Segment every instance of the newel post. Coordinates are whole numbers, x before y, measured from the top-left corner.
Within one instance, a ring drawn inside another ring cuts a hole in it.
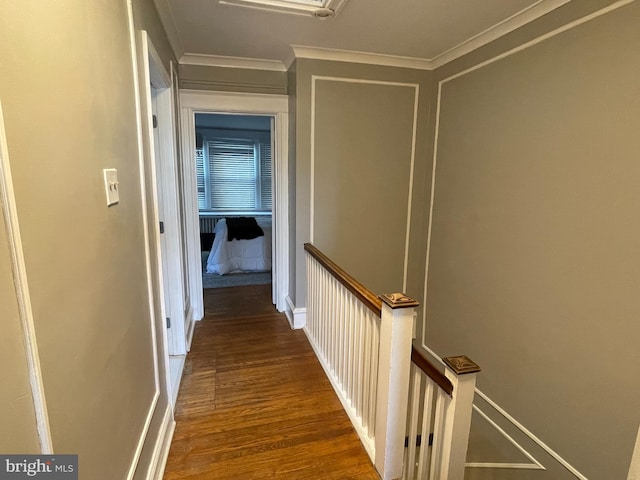
[[[375,446],[375,467],[383,480],[394,480],[402,477],[404,450],[404,442],[407,410],[414,315],[418,302],[401,293],[380,295],[382,302],[379,355],[378,366],[378,385],[376,407]]]
[[[480,367],[466,356],[444,357],[445,367],[445,376],[452,382],[454,389],[450,405],[446,410],[442,435],[442,443],[443,447],[441,463],[441,478],[452,480],[463,480],[465,468],[469,434],[477,373],[481,371]]]

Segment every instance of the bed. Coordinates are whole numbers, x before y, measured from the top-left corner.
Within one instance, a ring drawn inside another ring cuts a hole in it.
[[[272,238],[271,226],[257,226],[263,234],[254,238],[245,238],[239,239],[235,237],[252,237],[253,227],[242,227],[238,231],[238,226],[234,222],[256,224],[254,219],[250,220],[245,218],[241,219],[223,218],[216,223],[214,240],[206,262],[206,272],[221,275],[238,272],[258,272],[271,270],[272,264],[271,252]],[[226,225],[229,219],[230,226]],[[250,234],[246,235],[250,230]]]

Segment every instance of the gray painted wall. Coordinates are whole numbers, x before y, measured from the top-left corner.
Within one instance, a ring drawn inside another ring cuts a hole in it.
[[[427,345],[440,355],[467,354],[482,366],[478,388],[590,479],[626,479],[640,419],[638,373],[640,363],[637,288],[640,283],[640,226],[637,213],[640,145],[638,87],[640,79],[640,4],[635,2],[524,50],[442,84],[437,137],[437,162],[424,337]],[[610,2],[589,1],[571,5],[438,71],[435,76],[442,80]],[[468,468],[466,479],[562,479],[575,477],[480,399],[477,404],[548,468],[548,472]],[[474,416],[469,460],[480,462],[524,462],[528,461],[478,415]]]
[[[298,308],[306,305],[304,243],[311,239],[311,180],[312,102],[316,109],[313,127],[314,143],[314,223],[315,243],[329,256],[345,267],[363,283],[378,293],[402,290],[405,243],[407,228],[411,155],[414,148],[416,158],[426,158],[430,72],[388,67],[299,59],[295,63],[295,124],[295,217],[292,229],[295,235],[290,254],[295,257],[295,278],[291,280],[291,297]],[[428,169],[424,163],[418,160],[414,165],[411,225],[411,243],[417,242],[424,225],[423,201]],[[424,265],[418,259],[420,248],[416,245],[409,250],[408,289],[410,295],[419,295]],[[413,84],[418,86],[415,147],[413,146],[414,100],[416,89]],[[317,80],[314,100],[312,96],[312,76],[331,77]]]
[[[181,89],[206,90],[276,94],[287,94],[287,72],[221,67],[194,65],[180,65],[179,69]]]
[[[0,338],[0,363],[4,366],[0,371],[0,412],[0,431],[4,433],[0,437],[0,451],[6,454],[14,454],[38,452],[40,448],[25,348],[17,298],[14,283],[9,245],[5,227],[4,217],[0,209],[0,327],[2,331]]]
[[[140,438],[154,392],[152,341],[146,277],[134,90],[126,2],[90,2],[70,0],[62,4],[27,0],[20,2],[3,2],[0,6],[0,58],[0,95],[4,108],[8,144],[44,384],[55,452],[79,453],[82,475],[95,480],[125,478]],[[151,0],[134,0],[135,27],[147,29],[167,68],[172,56]],[[14,411],[16,416],[1,436],[12,438],[28,437],[34,413],[5,407],[3,399],[3,418]],[[106,208],[101,169],[109,167],[118,168],[120,184],[120,204]],[[9,321],[3,341],[15,348],[23,340],[14,324],[15,314],[2,312],[3,323]],[[13,349],[11,367],[17,378],[11,380],[16,389],[24,389],[23,352]],[[11,298],[5,274],[1,274],[0,287],[2,298]],[[32,437],[22,440],[22,451],[36,453]],[[162,388],[156,411],[163,414],[168,399]],[[145,445],[139,470],[147,468],[151,453]],[[152,442],[157,434],[159,418],[154,418],[148,434]],[[29,427],[22,434],[20,424]],[[3,310],[12,304],[2,302]]]

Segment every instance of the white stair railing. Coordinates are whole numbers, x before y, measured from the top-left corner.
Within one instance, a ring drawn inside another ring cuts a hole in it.
[[[407,428],[405,464],[402,480],[463,480],[476,377],[481,368],[465,356],[443,358],[446,366],[444,375],[438,370],[419,352],[414,348],[412,352],[411,376]]]
[[[451,480],[460,478],[456,472],[463,471],[471,410],[471,403],[467,404],[467,379],[476,376],[447,378],[431,365],[431,370],[440,375],[440,383],[447,382],[449,391],[443,399],[437,396],[435,406],[420,397],[426,391],[415,375],[423,375],[421,367],[416,367],[412,345],[412,339],[416,302],[402,294],[376,296],[311,244],[305,244],[307,273],[307,303],[305,332],[323,368],[382,480],[406,479]],[[427,423],[426,434],[438,439],[438,448],[417,450],[408,448],[405,457],[405,435],[409,434],[408,438],[418,438],[417,423],[428,417],[434,421]],[[433,463],[433,468],[421,466],[421,457],[427,457],[427,462]],[[436,476],[415,476],[422,471],[436,472]],[[428,404],[430,410],[420,413],[419,408]],[[409,386],[410,382],[414,388],[409,402]],[[430,396],[436,395],[433,385]],[[423,365],[428,360],[424,359],[417,364]],[[469,392],[473,399],[473,386]]]

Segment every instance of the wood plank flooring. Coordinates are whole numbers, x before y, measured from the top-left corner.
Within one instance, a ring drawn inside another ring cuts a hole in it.
[[[188,355],[176,410],[177,424],[164,476],[165,480],[188,479],[241,480],[262,479],[300,480],[380,480],[302,331],[292,331],[285,317],[276,312],[270,300],[271,285],[260,285],[205,290],[205,319],[197,324],[191,351]]]

